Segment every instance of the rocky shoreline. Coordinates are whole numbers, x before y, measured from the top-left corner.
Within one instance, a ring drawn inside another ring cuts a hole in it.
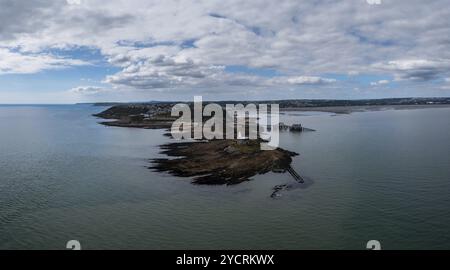
[[[292,161],[292,157],[299,154],[279,148],[269,151],[264,151],[260,149],[260,140],[213,140],[211,141],[173,143],[161,146],[163,150],[161,153],[175,159],[159,159],[151,160],[153,165],[149,168],[155,171],[162,172],[167,172],[175,176],[193,178],[193,184],[212,185],[235,185],[250,180],[250,178],[258,174],[264,174],[269,172],[284,173],[289,169]]]

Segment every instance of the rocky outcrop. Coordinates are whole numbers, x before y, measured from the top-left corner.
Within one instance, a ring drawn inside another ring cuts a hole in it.
[[[240,140],[214,140],[206,142],[196,142],[174,143],[160,146],[165,151],[161,152],[175,159],[155,159],[151,161],[153,164],[150,169],[161,172],[167,172],[173,175],[183,177],[193,177],[193,184],[220,185],[232,185],[247,181],[252,177],[258,174],[264,174],[272,171],[276,172],[285,171],[289,168],[292,161],[292,157],[299,154],[279,148],[269,151],[264,151],[260,149],[260,140],[245,140],[244,144],[237,142]]]

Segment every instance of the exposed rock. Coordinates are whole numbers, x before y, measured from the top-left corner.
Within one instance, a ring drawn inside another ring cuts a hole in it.
[[[152,160],[153,166],[149,167],[156,171],[167,172],[173,175],[183,177],[194,177],[193,183],[197,184],[218,185],[226,184],[232,185],[247,181],[252,177],[258,174],[262,174],[274,171],[287,170],[290,166],[292,159],[297,153],[291,152],[280,148],[269,151],[264,151],[260,149],[260,140],[250,140],[244,145],[238,144],[238,140],[212,140],[214,141],[202,142],[174,143],[161,146],[164,151],[162,152],[170,157],[179,157],[175,159],[158,159]]]

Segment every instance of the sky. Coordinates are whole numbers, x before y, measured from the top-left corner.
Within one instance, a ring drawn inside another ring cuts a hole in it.
[[[248,100],[305,98],[312,99],[351,99],[401,97],[450,97],[450,6],[447,0],[276,0],[226,0],[166,0],[162,1],[142,0],[0,0],[0,103],[64,103],[118,101],[125,102],[159,100],[182,101],[201,95],[206,100]]]

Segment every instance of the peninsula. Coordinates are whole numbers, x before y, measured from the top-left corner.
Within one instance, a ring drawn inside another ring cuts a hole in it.
[[[163,154],[173,159],[157,159],[151,160],[152,166],[148,167],[156,171],[168,173],[175,176],[192,178],[194,184],[218,185],[233,185],[250,180],[253,176],[270,172],[282,173],[288,172],[299,182],[304,180],[291,168],[292,157],[299,154],[279,148],[268,151],[261,150],[261,144],[266,141],[258,137],[251,139],[223,139],[176,142],[160,146]],[[109,120],[100,123],[107,126],[153,129],[164,129],[169,130],[176,119],[170,115],[172,106],[176,103],[152,103],[148,104],[126,104],[116,105],[94,116]]]

